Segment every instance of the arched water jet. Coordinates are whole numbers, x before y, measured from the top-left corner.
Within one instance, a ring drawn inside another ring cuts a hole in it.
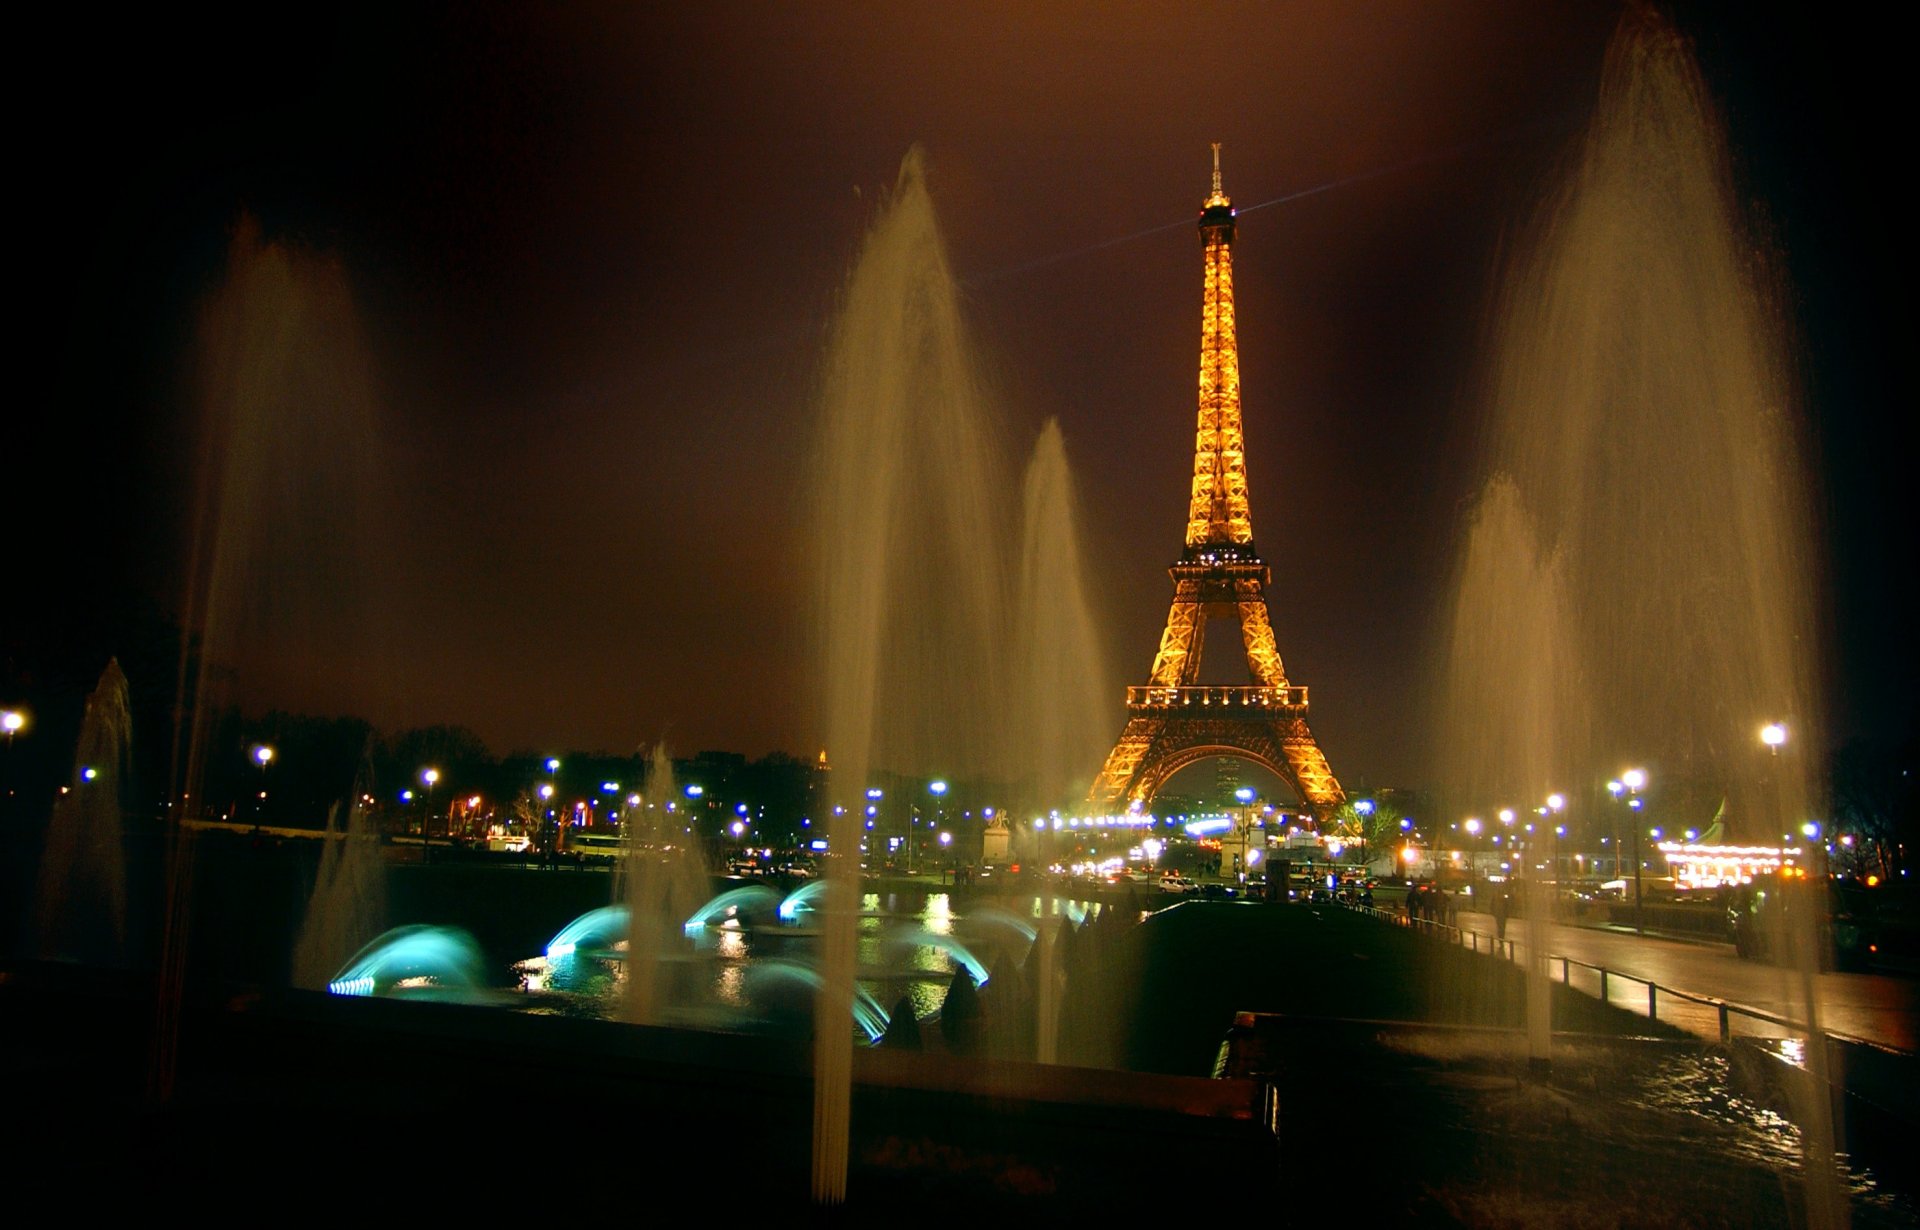
[[[629,930],[629,912],[624,905],[597,908],[574,919],[551,939],[545,949],[545,955],[551,962],[578,954],[604,954],[612,952],[617,944],[626,938]]]
[[[804,992],[817,1011],[824,979],[818,970],[793,960],[776,958],[757,961],[746,972],[751,995],[756,993],[760,999],[768,998],[769,988],[792,987]],[[873,996],[856,985],[847,1010],[851,1020],[866,1036],[870,1043],[877,1041],[886,1033],[889,1016]],[[815,1034],[841,1031],[815,1029]]]
[[[803,885],[781,901],[777,911],[782,922],[796,922],[802,913],[809,913],[818,908],[817,903],[827,890],[827,881],[817,880]]]
[[[952,935],[932,932],[922,927],[900,927],[889,930],[884,938],[887,945],[896,948],[921,947],[934,949],[944,953],[971,975],[976,986],[985,985],[990,976],[986,967],[963,941]]]
[[[1034,942],[1039,932],[1034,921],[1019,916],[1003,908],[991,906],[984,906],[967,910],[966,921],[970,927],[983,927],[1005,931],[1017,935],[1027,943]]]
[[[714,925],[716,921],[750,914],[778,901],[778,895],[773,889],[759,885],[749,885],[718,894],[685,920],[684,927],[690,931]]]
[[[418,925],[397,928],[382,935],[343,965],[326,987],[333,994],[347,996],[389,995],[404,990],[428,987],[457,990],[473,990],[481,986],[482,955],[470,935],[458,929]]]

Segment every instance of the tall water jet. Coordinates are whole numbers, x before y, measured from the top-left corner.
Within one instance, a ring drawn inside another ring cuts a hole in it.
[[[252,220],[242,220],[229,247],[226,280],[208,303],[201,321],[202,469],[183,621],[191,652],[182,654],[181,701],[190,718],[176,771],[187,811],[196,810],[210,718],[223,706],[326,690],[314,702],[348,712],[374,694],[386,662],[371,616],[390,554],[379,549],[382,522],[371,502],[383,485],[371,363],[344,273],[336,262],[287,244],[265,240]]]
[[[1705,826],[1724,797],[1726,839],[1761,844],[1798,830],[1815,796],[1821,661],[1815,600],[1822,563],[1814,547],[1808,477],[1799,456],[1796,394],[1771,254],[1755,238],[1735,193],[1726,137],[1685,40],[1649,9],[1630,9],[1608,49],[1597,110],[1575,160],[1508,272],[1496,319],[1489,413],[1491,487],[1474,535],[1509,501],[1531,519],[1533,548],[1502,547],[1561,597],[1551,617],[1513,599],[1516,574],[1461,594],[1454,625],[1456,646],[1489,645],[1542,617],[1560,627],[1546,663],[1506,675],[1468,668],[1473,650],[1456,651],[1443,762],[1456,767],[1451,792],[1462,804],[1531,806],[1539,797],[1474,798],[1472,781],[1536,792],[1545,787],[1532,746],[1499,746],[1506,734],[1467,742],[1501,763],[1474,764],[1456,751],[1465,730],[1541,715],[1554,743],[1545,770],[1599,780],[1639,764],[1668,789],[1650,802],[1657,822]],[[1842,1217],[1834,1190],[1830,1109],[1822,1096],[1803,1116],[1809,1221],[1824,1226]],[[1796,753],[1770,764],[1757,731],[1774,720],[1789,723]],[[1816,1037],[1819,1023],[1809,966],[1803,965],[1794,992]],[[1817,1076],[1824,1079],[1825,1047],[1811,1046]],[[1632,812],[1623,822],[1644,829],[1648,817]]]
[[[1016,771],[1036,809],[1043,810],[1085,797],[1086,787],[1101,763],[1110,740],[1111,712],[1118,691],[1111,686],[1080,555],[1074,492],[1063,436],[1057,421],[1050,419],[1040,434],[1027,467],[1023,488],[1023,528],[1019,578],[1017,649],[1011,710],[1020,735],[1016,742]]]
[[[180,994],[185,971],[193,875],[192,845],[181,822],[201,814],[208,758],[238,751],[212,745],[215,715],[252,700],[293,694],[345,713],[379,695],[387,663],[371,620],[374,593],[392,594],[384,572],[397,553],[379,550],[381,522],[370,502],[383,490],[371,366],[346,278],[338,264],[288,244],[267,241],[251,219],[242,219],[230,244],[225,278],[204,309],[199,327],[201,428],[198,495],[182,611],[182,647],[168,813],[172,821],[161,954],[159,1011],[151,1085],[163,1097],[170,1087]]]
[[[826,888],[817,904],[822,933],[820,1022],[844,1019],[852,1002],[859,843],[869,770],[1020,781],[1033,801],[1061,802],[1097,770],[1104,747],[1101,714],[1111,703],[1075,534],[1072,488],[1060,428],[1050,422],[1038,438],[1018,506],[1006,498],[1018,474],[1003,448],[1001,420],[970,356],[957,290],[935,219],[921,154],[910,150],[854,264],[826,350],[820,393],[821,431],[815,488],[824,730],[839,797],[831,800]],[[814,1196],[827,1204],[844,1199],[851,1042],[846,1030],[816,1030]]]
[[[122,788],[129,763],[131,729],[127,682],[117,660],[111,660],[85,704],[71,784],[61,793],[52,811],[37,883],[35,921],[40,955],[95,964],[117,964],[126,956],[127,910]]]
[[[921,153],[910,151],[854,265],[825,357],[821,390],[822,431],[817,488],[825,735],[841,793],[863,789],[870,766],[919,767],[937,754],[942,772],[955,775],[1000,763],[1007,731],[987,717],[1005,637],[1004,516],[999,506],[994,432],[965,341],[956,288],[928,195]],[[853,999],[860,807],[846,805],[830,820],[818,1021],[843,1020]],[[845,1198],[851,1059],[851,1034],[824,1025],[815,1031],[813,1194],[817,1201],[836,1204]]]
[[[627,921],[624,1016],[628,1021],[641,1024],[662,1023],[666,1011],[661,976],[663,959],[682,946],[685,922],[712,896],[698,837],[689,833],[679,806],[671,760],[663,744],[656,744],[651,756],[642,807],[630,809],[622,823],[622,841],[612,888],[614,905],[626,907]]]
[[[1567,702],[1587,691],[1574,645],[1562,558],[1539,543],[1533,520],[1514,482],[1499,474],[1488,485],[1474,513],[1455,589],[1445,693],[1450,707],[1440,726],[1449,733],[1449,759],[1457,767],[1453,789],[1457,798],[1522,805],[1489,811],[1484,822],[1505,829],[1504,840],[1524,839],[1535,816],[1529,802],[1547,798],[1570,772],[1565,749],[1584,734],[1585,711]],[[1530,1059],[1538,1066],[1548,1062],[1550,1045],[1550,988],[1545,961],[1552,898],[1541,878],[1517,858],[1508,860],[1507,884],[1517,884],[1526,931],[1527,1029]],[[1517,823],[1495,825],[1511,816]]]
[[[293,985],[310,990],[325,990],[345,960],[379,935],[386,916],[385,865],[380,832],[364,804],[364,794],[356,790],[344,829],[338,825],[339,806],[330,811],[320,864],[293,955]]]

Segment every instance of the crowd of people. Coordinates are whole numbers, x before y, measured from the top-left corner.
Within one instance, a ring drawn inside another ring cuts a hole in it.
[[[1432,882],[1410,883],[1405,904],[1408,922],[1423,922],[1455,924],[1457,905],[1452,893]]]

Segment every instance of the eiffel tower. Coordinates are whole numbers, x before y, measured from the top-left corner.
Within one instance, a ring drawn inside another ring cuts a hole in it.
[[[1177,771],[1203,758],[1232,755],[1251,760],[1282,778],[1315,813],[1324,816],[1346,798],[1307,724],[1308,688],[1289,683],[1273,635],[1266,594],[1272,573],[1254,546],[1247,492],[1231,267],[1236,212],[1221,187],[1218,143],[1213,144],[1212,190],[1198,219],[1205,264],[1196,446],[1184,552],[1168,571],[1175,584],[1172,604],[1147,685],[1127,689],[1128,722],[1090,792],[1089,802],[1110,809],[1145,806]],[[1251,686],[1197,686],[1207,621],[1228,615],[1239,621]]]

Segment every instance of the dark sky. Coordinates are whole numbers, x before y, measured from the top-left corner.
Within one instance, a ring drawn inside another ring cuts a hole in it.
[[[1494,271],[1593,101],[1613,3],[1313,3],[1278,5],[350,6],[35,18],[14,44],[57,89],[16,98],[14,201],[28,393],[8,419],[15,644],[73,624],[112,629],[142,599],[175,604],[193,494],[195,337],[240,216],[338,266],[364,329],[385,467],[379,533],[364,546],[390,591],[364,600],[395,628],[379,687],[360,698],[289,671],[283,707],[355,707],[384,725],[451,721],[476,728],[496,749],[638,745],[807,753],[818,736],[808,686],[807,544],[798,529],[820,340],[864,227],[910,144],[920,143],[978,345],[1020,452],[1050,415],[1066,430],[1115,675],[1138,683],[1155,647],[1185,516],[1201,263],[1191,221],[1206,190],[1208,141],[1225,142],[1226,187],[1243,211],[1235,262],[1256,539],[1275,566],[1276,627],[1291,676],[1313,687],[1316,731],[1350,785],[1392,785],[1421,771],[1421,690],[1456,533],[1476,484],[1473,373]],[[1836,736],[1910,732],[1915,670],[1903,606],[1915,545],[1895,507],[1893,336],[1905,333],[1905,243],[1892,239],[1887,133],[1902,114],[1888,33],[1748,5],[1680,9],[1728,120],[1741,187],[1784,251],[1832,559]]]

